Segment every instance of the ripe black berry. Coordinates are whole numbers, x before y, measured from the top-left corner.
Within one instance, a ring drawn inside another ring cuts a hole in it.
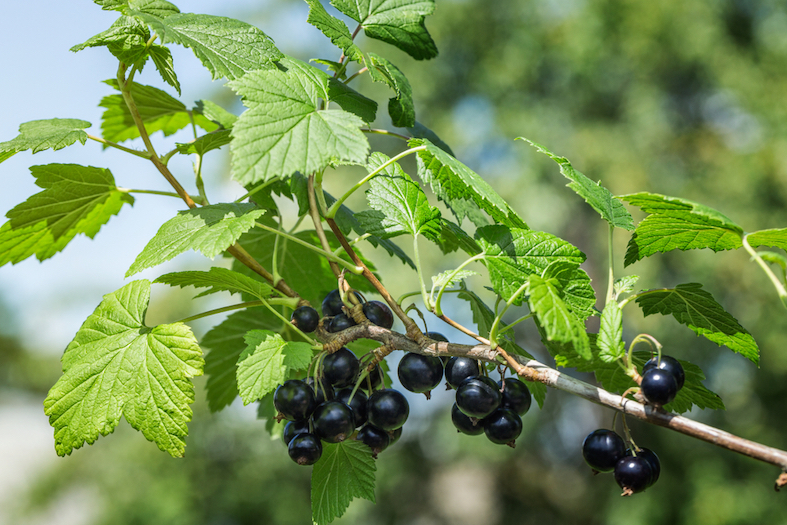
[[[356,436],[356,440],[361,441],[372,449],[373,455],[375,456],[387,448],[391,441],[389,434],[383,430],[370,424],[365,424],[358,432]]]
[[[360,366],[359,362],[354,353],[345,347],[343,347],[331,354],[326,355],[322,362],[322,378],[336,388],[343,388],[353,384],[358,374]]]
[[[662,355],[660,364],[656,357],[651,358],[643,367],[643,373],[652,368],[657,368],[671,373],[675,377],[678,390],[679,390],[683,387],[685,380],[685,372],[682,366],[678,360],[670,356]]]
[[[485,432],[484,431],[483,420],[471,418],[462,413],[457,406],[455,402],[451,410],[451,416],[452,422],[459,432],[469,435],[479,435]]]
[[[322,452],[322,446],[319,438],[313,434],[307,433],[302,433],[293,437],[288,446],[288,454],[296,463],[303,466],[307,465],[311,465],[317,462],[321,456]]]
[[[327,327],[328,332],[332,333],[336,333],[340,332],[357,324],[354,320],[345,314],[344,313],[340,313],[331,318],[330,322]]]
[[[501,408],[506,408],[514,410],[520,416],[526,414],[531,406],[531,395],[529,390],[525,383],[515,378],[505,378],[505,386],[502,391]],[[502,388],[503,382],[498,380],[498,386]]]
[[[291,420],[300,420],[307,419],[312,413],[316,405],[314,393],[310,386],[306,383],[300,380],[288,380],[277,388],[274,394],[274,406],[279,413],[286,419]]]
[[[354,417],[356,428],[360,427],[366,423],[367,417],[367,395],[362,390],[358,389],[349,404],[348,401],[352,392],[352,388],[345,388],[337,391],[335,399],[348,405],[352,409]]]
[[[398,377],[403,387],[409,391],[419,393],[429,392],[439,384],[443,376],[443,365],[440,358],[413,353],[406,353],[402,358],[398,366]]]
[[[657,455],[652,450],[645,448],[640,448],[636,453],[638,457],[644,458],[648,463],[651,468],[652,477],[648,483],[646,488],[651,486],[659,479],[660,473],[660,461]],[[626,453],[626,456],[633,456],[632,450],[629,449]]]
[[[336,443],[343,441],[349,437],[353,432],[355,428],[354,416],[351,408],[344,403],[337,401],[329,401],[318,406],[315,410],[312,419],[315,434],[327,442]]]
[[[678,391],[677,382],[674,375],[667,371],[656,368],[652,368],[643,373],[640,385],[641,391],[648,403],[657,406],[662,406],[672,401],[675,397]]]
[[[449,342],[447,338],[441,333],[437,332],[426,332],[423,334],[427,337],[436,341],[445,342]]]
[[[393,325],[394,320],[393,315],[388,305],[380,301],[373,300],[363,304],[363,311],[368,320],[374,324],[390,330]]]
[[[391,389],[381,389],[371,394],[368,399],[367,404],[367,418],[369,423],[382,429],[388,431],[395,430],[403,425],[406,421],[409,415],[409,405],[403,394],[397,390]]]
[[[316,383],[314,377],[310,376],[306,381],[308,385],[312,388],[314,392],[316,405],[315,406],[334,399],[335,393],[333,388],[328,381],[320,380]]]
[[[614,469],[614,476],[617,483],[624,491],[624,496],[643,491],[648,487],[653,475],[651,467],[648,461],[642,456],[633,457],[627,456],[620,459]]]
[[[603,429],[598,429],[589,434],[585,439],[582,446],[582,454],[587,464],[594,470],[600,472],[610,472],[614,470],[618,461],[625,456],[626,452],[625,444],[623,440],[618,434],[611,430]]]
[[[320,317],[316,310],[309,306],[302,306],[295,309],[290,320],[297,328],[306,333],[313,332],[317,327],[319,323]]]
[[[479,376],[479,370],[478,361],[470,358],[453,356],[449,358],[445,366],[445,374],[446,382],[454,388],[458,388],[459,384],[469,377]]]
[[[515,411],[505,408],[498,408],[483,420],[483,426],[484,432],[489,440],[498,444],[512,444],[520,434],[523,427],[521,419]]]
[[[499,405],[502,397],[495,381],[485,376],[476,376],[465,379],[458,387],[456,393],[456,403],[459,409],[467,416],[481,419],[491,414]]]
[[[282,437],[285,445],[288,445],[291,440],[297,435],[303,433],[310,433],[310,420],[308,419],[297,421],[290,421],[286,424],[284,428]]]
[[[327,295],[323,300],[321,306],[322,312],[324,317],[329,317],[337,315],[342,312],[343,302],[342,304],[340,293],[338,289],[335,289],[330,292]],[[354,292],[359,302],[362,302],[362,297],[358,292]]]

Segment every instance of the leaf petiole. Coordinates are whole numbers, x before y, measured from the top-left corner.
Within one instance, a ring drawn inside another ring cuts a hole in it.
[[[742,242],[743,246],[746,250],[765,273],[771,281],[783,305],[787,308],[787,291],[784,286],[770,268],[755,250],[751,246],[748,241],[748,234],[745,234],[742,238]]]

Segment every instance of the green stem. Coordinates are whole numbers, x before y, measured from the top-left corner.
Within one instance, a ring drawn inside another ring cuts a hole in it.
[[[432,307],[430,303],[430,299],[427,292],[425,284],[420,260],[420,256],[418,244],[418,236],[417,234],[413,236],[413,241],[414,261],[420,285],[422,299],[426,309],[431,311]]]
[[[118,187],[117,190],[124,193],[131,193],[148,194],[166,196],[178,198],[182,198],[178,193],[154,190],[130,189],[126,188]],[[204,202],[202,202],[200,197],[191,196],[192,200],[197,203],[204,204]]]
[[[608,263],[609,267],[608,284],[605,305],[613,300],[614,288],[614,274],[613,267],[614,269],[613,246],[613,235],[614,227],[611,223],[609,226],[608,239]]]
[[[281,275],[278,271],[278,263],[279,245],[280,235],[276,235],[274,239],[274,244],[271,262],[271,271],[273,278],[273,283],[272,283],[274,287],[283,279]],[[279,224],[279,232],[281,232],[281,224]]]
[[[358,243],[372,236],[373,235],[369,233],[365,233],[351,241],[347,241],[349,246],[353,246]],[[340,253],[345,252],[344,246],[339,246],[333,253],[338,256]]]
[[[363,67],[344,81],[345,84],[347,84],[354,79],[365,72],[368,71],[368,67]],[[346,68],[346,63],[345,66]]]
[[[512,329],[513,327],[521,322],[534,317],[535,314],[531,312],[531,313],[525,315],[516,320],[504,327],[498,331],[498,335],[501,335],[506,332]]]
[[[279,179],[271,179],[255,187],[239,198],[234,201],[234,203],[239,203],[277,181]]]
[[[409,292],[402,295],[398,298],[397,303],[401,305],[405,299],[416,296],[421,295],[421,291],[412,291],[414,292]]]
[[[468,265],[474,262],[483,258],[483,254],[479,254],[470,258],[463,262],[460,266],[455,269],[449,277],[446,282],[452,282],[455,275]],[[446,286],[443,286],[438,293],[433,305],[433,313],[439,317],[443,315],[441,308],[441,300],[442,296],[445,292]]]
[[[621,301],[619,305],[621,309],[625,307],[628,303],[641,297],[654,293],[667,291],[671,291],[671,289],[661,288],[663,289],[654,289],[641,292],[637,294],[632,295]]]
[[[291,320],[285,317],[275,309],[274,309],[272,305],[274,300],[270,300],[270,304],[268,301],[262,301],[262,305],[269,309],[273,314],[284,322],[286,327],[288,326],[302,336],[310,345],[315,346],[319,344],[308,335],[301,331],[298,327],[291,323]]]
[[[771,281],[780,299],[785,307],[787,307],[787,291],[784,286],[767,264],[751,246],[748,241],[748,233],[742,237],[742,244],[746,250],[760,267],[764,271]]]
[[[223,307],[211,310],[184,318],[176,322],[179,323],[187,323],[202,318],[221,313],[234,310],[260,306],[264,305],[262,301],[256,300],[258,301],[251,301]]]
[[[195,175],[195,184],[202,199],[205,204],[209,203],[205,190],[204,183],[201,173],[202,167],[202,155],[196,154]]]
[[[326,251],[311,244],[297,237],[270,227],[259,222],[255,222],[256,226],[262,229],[283,237],[301,245],[324,256],[330,260],[335,262],[343,266],[353,273],[359,275],[363,273],[363,268],[358,267],[347,261],[336,256],[331,252]]]
[[[504,315],[518,297],[525,291],[529,284],[528,282],[524,282],[506,302],[506,305],[501,312],[497,314],[490,330],[489,339],[495,348],[497,344],[498,327],[501,322]]]
[[[314,186],[314,194],[318,204],[320,214],[325,218],[328,208],[327,204],[325,200],[325,196],[324,192],[322,188],[322,183],[324,172],[325,170],[315,173]]]
[[[416,152],[426,150],[426,146],[425,145],[411,148],[401,153],[390,159],[374,170],[366,176],[351,188],[332,205],[325,215],[326,219],[333,219],[341,205],[358,189],[389,166],[404,157]]]
[[[151,158],[151,154],[149,152],[145,152],[126,147],[116,143],[107,140],[101,137],[98,137],[87,133],[87,137],[92,140],[98,142],[107,146],[112,147],[131,154],[148,160]]]
[[[368,128],[366,129],[362,128],[361,131],[365,133],[387,135],[399,138],[407,142],[413,138],[409,136],[383,129],[376,129]]]

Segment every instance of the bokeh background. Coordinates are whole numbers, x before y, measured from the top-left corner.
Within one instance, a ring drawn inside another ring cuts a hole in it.
[[[360,38],[364,47],[388,57],[407,75],[413,87],[418,120],[440,134],[460,159],[485,177],[533,227],[565,237],[588,254],[587,270],[604,295],[607,229],[594,212],[567,188],[554,163],[514,137],[525,136],[572,160],[575,167],[619,194],[646,190],[691,199],[718,209],[749,230],[787,226],[787,5],[775,0],[495,0],[440,0],[427,25],[441,53],[437,59],[418,63],[387,45]],[[50,261],[29,260],[0,269],[0,523],[83,525],[116,524],[225,525],[309,523],[309,469],[293,465],[280,441],[269,438],[253,407],[236,404],[216,415],[207,411],[202,377],[185,459],[171,459],[123,422],[112,436],[58,459],[41,402],[60,373],[58,357],[104,294],[123,286],[126,267],[179,204],[163,197],[140,196],[135,205],[110,221],[93,241],[80,237]],[[450,393],[438,392],[430,402],[411,396],[413,414],[402,439],[378,459],[376,504],[357,500],[336,524],[714,524],[787,523],[787,494],[772,491],[776,469],[660,428],[631,422],[637,444],[654,449],[662,460],[661,480],[645,493],[624,499],[610,475],[593,477],[581,458],[580,445],[587,432],[611,425],[612,412],[552,391],[543,409],[531,409],[515,450],[456,433],[449,420]],[[643,289],[699,281],[756,337],[762,352],[760,368],[665,318],[643,318],[634,308],[625,312],[624,339],[645,331],[659,338],[668,353],[702,366],[708,387],[723,396],[725,412],[693,411],[690,416],[764,444],[787,450],[787,353],[784,349],[787,315],[766,279],[742,251],[716,254],[705,251],[670,253],[621,268],[627,236],[616,233],[617,274],[640,274]],[[0,85],[0,141],[14,138],[19,122],[52,117],[84,118],[100,129],[99,100],[112,92],[100,81],[115,76],[116,62],[101,48],[73,54],[67,49],[110,26],[116,15],[89,3],[30,0],[9,5],[0,19],[3,70]],[[190,0],[179,3],[182,11],[231,16],[255,24],[272,36],[281,50],[299,58],[338,58],[319,31],[304,22],[309,8],[302,1]],[[28,165],[72,161],[111,169],[123,187],[168,189],[147,163],[88,143],[58,152],[22,153],[0,165],[0,208],[4,213],[36,191]],[[188,49],[172,49],[186,104],[207,97],[238,113],[243,109],[221,82],[213,82]],[[226,296],[191,304],[189,294],[156,287],[148,324],[168,321],[227,302]],[[214,202],[239,197],[243,190],[229,181],[226,151],[208,159],[209,187]],[[396,295],[416,288],[399,263],[366,249]],[[207,268],[211,262],[185,255],[139,276],[152,279],[168,270]],[[544,361],[550,361],[532,330],[518,330],[518,342]],[[433,274],[454,267],[462,259],[427,253],[425,264]],[[362,77],[356,88],[374,94],[383,107],[390,94]],[[448,303],[450,316],[471,323],[466,304]],[[179,178],[190,180],[191,166],[185,158],[171,164]],[[136,80],[165,88],[150,65]],[[334,194],[358,174],[350,171],[333,176]],[[402,144],[375,136],[373,146],[394,153]],[[221,320],[213,317],[193,324],[198,336]],[[467,340],[429,319],[429,326],[460,342]],[[391,128],[384,110],[376,126]]]

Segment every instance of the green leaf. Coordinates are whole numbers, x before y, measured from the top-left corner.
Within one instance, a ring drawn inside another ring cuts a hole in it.
[[[416,120],[413,126],[407,128],[413,138],[421,138],[426,139],[453,157],[454,154],[450,147],[434,132]]]
[[[715,252],[740,248],[743,229],[728,218],[715,210],[694,202],[683,199],[650,193],[639,193],[622,196],[619,198],[651,214],[638,224],[629,242],[625,260],[626,266],[658,252],[666,252],[677,249],[683,250],[709,248]]]
[[[180,287],[193,286],[197,288],[210,288],[195,297],[200,297],[223,291],[228,291],[232,293],[246,293],[263,300],[271,295],[272,289],[269,285],[240,273],[221,267],[213,267],[208,271],[184,271],[165,274],[156,279],[153,283],[161,283]]]
[[[645,316],[657,313],[664,315],[672,314],[678,322],[687,326],[696,333],[719,345],[725,345],[733,351],[742,355],[756,364],[759,362],[759,348],[752,335],[731,315],[698,283],[679,284],[675,289],[666,289],[643,292],[637,297],[636,302],[642,309]]]
[[[430,205],[426,196],[420,186],[407,175],[396,162],[384,169],[369,182],[369,189],[366,193],[368,202],[373,211],[360,212],[356,216],[367,231],[382,238],[388,238],[403,234],[409,234],[413,236],[422,235],[437,242],[441,231],[440,211]],[[367,169],[371,172],[377,169],[390,159],[382,153],[375,152],[370,157]]]
[[[312,519],[316,525],[324,525],[343,515],[353,498],[363,498],[375,503],[374,487],[376,466],[370,447],[359,441],[347,440],[339,443],[323,443],[322,455],[317,463],[313,466],[311,483]]]
[[[52,164],[30,168],[38,186],[45,189],[7,212],[7,216],[10,220],[0,228],[0,266],[10,262],[15,264],[33,255],[40,260],[47,259],[63,249],[77,234],[86,234],[91,240],[111,217],[119,212],[124,203],[133,204],[135,199],[127,193],[119,191],[109,170],[72,164]]]
[[[603,362],[613,362],[621,358],[625,353],[625,345],[622,339],[622,311],[619,305],[616,301],[609,301],[606,305],[602,313],[600,323],[600,328],[597,340],[597,344],[600,350],[599,357]]]
[[[184,128],[191,125],[192,116],[195,123],[207,131],[213,131],[217,126],[201,116],[193,114],[179,101],[160,89],[131,82],[130,91],[146,129],[149,134],[161,131],[167,136],[171,135]],[[138,128],[121,94],[105,96],[98,105],[106,109],[102,116],[102,132],[105,139],[114,142],[121,142],[140,137]],[[118,85],[116,80],[108,80],[104,82],[118,90]]]
[[[449,270],[432,277],[433,290],[436,289],[452,286],[467,278],[478,274],[477,272],[468,270],[462,270],[454,274],[454,270]]]
[[[193,415],[189,405],[194,401],[194,388],[190,378],[201,375],[204,363],[201,350],[189,327],[181,323],[161,325],[151,328],[143,324],[150,297],[150,282],[143,280],[133,282],[106,296],[81,327],[63,355],[63,375],[52,388],[44,402],[45,412],[55,430],[55,449],[60,456],[67,455],[85,443],[92,444],[98,437],[113,432],[122,415],[136,429],[161,449],[176,457],[184,456],[188,423]]]
[[[553,261],[568,261],[578,265],[585,260],[585,255],[578,249],[566,241],[549,233],[515,228],[510,228],[500,225],[490,225],[476,230],[476,239],[483,249],[483,260],[489,271],[491,281],[495,291],[505,300],[509,300],[513,295],[527,280],[531,274],[541,275]],[[577,289],[586,289],[587,285],[585,277],[577,273],[575,277]],[[512,304],[521,305],[524,298],[521,294]],[[563,287],[572,285],[566,283]]]
[[[459,249],[472,256],[476,255],[482,251],[477,242],[456,224],[442,217],[441,222],[442,229],[438,240],[441,251],[445,254],[451,253]]]
[[[181,94],[181,88],[174,69],[174,64],[171,52],[166,46],[162,46],[157,44],[152,44],[149,49],[149,54],[157,70],[164,81],[168,84],[175,88],[179,95]]]
[[[613,286],[614,294],[616,298],[625,293],[629,293],[634,290],[634,286],[639,279],[639,276],[633,275],[629,276],[625,276],[615,280]]]
[[[164,18],[180,12],[178,8],[173,4],[165,0],[93,0],[96,4],[101,5],[104,10],[115,10],[120,11],[127,15],[142,14],[149,14]]]
[[[165,262],[190,249],[198,251],[207,257],[212,258],[221,253],[234,244],[242,234],[254,227],[256,220],[266,212],[252,204],[217,204],[178,212],[177,216],[163,224],[155,236],[145,247],[128,270],[126,278],[143,270]]]
[[[31,149],[33,154],[49,149],[58,150],[71,145],[78,141],[84,146],[88,137],[84,129],[92,126],[89,122],[77,119],[57,119],[37,120],[21,124],[19,128],[19,135],[12,140],[0,143],[0,163],[16,153]]]
[[[162,18],[153,14],[140,16],[162,37],[164,43],[175,43],[191,49],[215,80],[221,78],[233,80],[243,77],[247,72],[274,67],[274,63],[284,56],[266,34],[255,26],[230,18],[210,15],[186,13],[178,13]]]
[[[435,44],[425,26],[425,16],[430,15],[434,10],[434,0],[331,0],[331,4],[335,6],[338,10],[360,23],[368,37],[381,40],[397,47],[418,60],[434,58],[438,52]]]
[[[232,177],[243,185],[287,177],[296,172],[307,173],[319,171],[332,164],[345,162],[364,163],[369,149],[368,141],[359,128],[364,125],[363,119],[342,109],[318,110],[318,98],[329,100],[329,77],[325,72],[304,63],[288,59],[282,61],[282,67],[288,68],[256,71],[230,83],[230,87],[243,97],[244,103],[248,108],[233,126],[232,157]],[[337,91],[338,95],[347,95],[342,91]]]
[[[560,281],[556,278],[544,278],[536,274],[531,274],[528,279],[529,283],[528,289],[529,293],[528,302],[531,310],[535,315],[544,330],[544,337],[549,341],[570,344],[578,355],[588,360],[592,357],[589,340],[583,323],[571,313],[562,298],[563,292]]]
[[[209,408],[213,413],[231,404],[238,396],[236,373],[238,360],[246,345],[244,341],[245,334],[251,330],[272,330],[276,332],[282,332],[282,321],[276,317],[265,307],[255,307],[234,313],[227,317],[224,321],[207,332],[201,342],[202,346],[210,349],[205,358],[205,372],[207,376],[206,393]]]
[[[494,190],[486,181],[452,156],[426,139],[410,139],[409,147],[427,146],[425,150],[417,152],[424,165],[424,182],[429,184],[437,196],[445,202],[460,221],[469,214],[465,208],[469,207],[483,210],[499,223],[518,228],[527,228],[526,224]],[[471,216],[469,217],[478,225],[484,225],[476,220]]]
[[[362,57],[362,52],[353,42],[352,35],[344,22],[334,17],[327,12],[319,0],[306,0],[310,7],[307,22],[319,29],[336,46],[343,51],[344,55],[351,61],[359,61]]]
[[[518,137],[552,159],[559,165],[561,174],[571,181],[567,186],[573,190],[601,215],[603,219],[613,226],[629,230],[634,230],[633,219],[620,201],[614,197],[612,193],[598,182],[594,182],[582,173],[574,169],[570,162],[564,157],[555,155],[544,147],[523,137]]]
[[[195,110],[202,114],[203,116],[219,125],[222,129],[231,130],[238,118],[238,117],[217,104],[209,100],[201,100],[196,103]]]
[[[582,322],[595,312],[595,292],[591,284],[591,280],[587,273],[579,267],[579,263],[572,261],[558,260],[549,264],[542,275],[545,279],[556,278],[562,291],[562,298],[571,312]]]
[[[415,112],[410,83],[401,71],[392,63],[386,59],[374,53],[369,53],[369,63],[366,64],[373,81],[386,84],[394,91],[395,96],[389,100],[388,109],[393,125],[397,127],[412,127],[416,125]]]
[[[237,380],[238,390],[245,406],[258,400],[267,394],[273,391],[286,380],[290,371],[308,368],[314,355],[310,345],[302,342],[286,341],[277,333],[267,330],[252,330],[244,336],[246,347],[238,359]]]
[[[465,287],[464,283],[460,283],[460,287],[462,291],[458,294],[458,297],[470,303],[473,321],[478,328],[478,333],[484,336],[488,336],[495,319],[495,314],[481,299],[478,295],[470,291]],[[531,360],[535,359],[529,353],[507,337],[506,333],[503,338],[497,341],[504,349],[508,353],[523,356]],[[543,383],[537,382],[525,381],[538,404],[539,408],[543,408],[543,404],[547,393],[547,387]],[[508,325],[501,321],[499,325],[502,329]]]
[[[210,151],[218,149],[231,143],[231,131],[226,129],[222,129],[202,136],[188,143],[177,143],[178,152],[182,154],[194,154],[203,155]]]
[[[780,248],[787,251],[787,228],[782,229],[778,229],[760,230],[747,234],[746,238],[751,247],[767,246]]]
[[[130,16],[120,16],[109,29],[92,37],[83,43],[72,47],[70,51],[77,52],[89,47],[95,47],[106,46],[110,53],[120,61],[127,64],[134,64],[148,56],[148,48],[147,43],[151,36],[148,27],[138,19]]]

